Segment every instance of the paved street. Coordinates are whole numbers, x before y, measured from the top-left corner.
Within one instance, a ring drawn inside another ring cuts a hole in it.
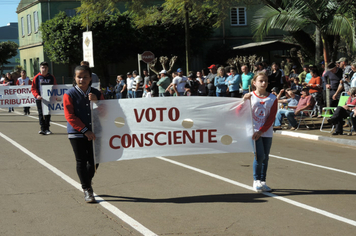
[[[355,235],[356,225],[356,147],[320,140],[316,141],[275,134],[270,158],[267,181],[268,185],[274,189],[273,193],[260,194],[252,191],[252,167],[253,157],[251,153],[233,154],[219,154],[188,156],[145,158],[137,160],[113,162],[101,164],[95,177],[93,188],[99,199],[99,204],[85,204],[76,172],[74,155],[68,140],[65,127],[66,123],[63,116],[52,116],[51,131],[55,134],[47,136],[38,135],[39,126],[35,108],[31,108],[31,116],[23,116],[20,108],[15,108],[15,113],[8,113],[6,109],[0,109],[0,183],[1,189],[0,211],[0,235],[180,235],[274,235],[338,235],[342,236]]]

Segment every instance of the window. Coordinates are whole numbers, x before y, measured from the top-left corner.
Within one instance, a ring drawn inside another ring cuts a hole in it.
[[[34,29],[35,33],[37,33],[39,29],[38,15],[38,11],[36,11],[33,13],[34,23]]]
[[[25,60],[24,58],[23,63],[23,69],[26,70],[27,70],[26,58]]]
[[[27,16],[27,25],[28,35],[32,33],[31,20],[31,16],[29,13]]]
[[[26,36],[25,35],[25,30],[24,19],[25,18],[21,17],[21,23],[22,37]]]
[[[33,77],[34,75],[34,66],[33,61],[34,60],[30,59],[30,76]]]
[[[247,25],[246,12],[246,8],[244,7],[237,7],[235,8],[231,8],[231,25],[234,26],[242,26]]]

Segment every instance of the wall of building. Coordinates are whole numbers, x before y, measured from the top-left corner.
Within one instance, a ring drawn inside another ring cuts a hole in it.
[[[16,43],[19,44],[18,31],[18,24],[15,22],[11,22],[6,26],[0,27],[0,42],[2,42],[11,41]],[[11,62],[10,63],[5,65],[3,65],[3,73],[11,72],[17,65],[19,65],[20,56],[19,53],[19,49],[18,52],[17,56],[13,57],[7,61]]]

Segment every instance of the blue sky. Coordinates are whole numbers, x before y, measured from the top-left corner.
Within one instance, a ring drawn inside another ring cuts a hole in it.
[[[0,0],[0,28],[1,26],[5,26],[10,22],[18,22],[17,14],[16,11],[17,7],[20,2],[20,0]]]

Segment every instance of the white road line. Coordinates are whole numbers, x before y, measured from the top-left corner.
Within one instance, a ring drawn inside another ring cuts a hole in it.
[[[356,221],[325,211],[296,201],[270,193],[264,192],[262,194],[285,202],[304,209],[320,214],[339,221],[349,224],[353,226],[356,226]],[[162,157],[155,157],[157,158],[164,161],[189,169],[208,176],[212,177],[231,184],[253,191],[253,187],[238,182],[218,175],[199,169],[179,162],[175,161]]]
[[[73,186],[82,192],[82,189],[80,184],[65,174],[55,167],[51,165],[18,143],[0,132],[0,136],[29,156],[36,161],[54,173]],[[143,235],[155,236],[156,234],[148,229],[138,222],[114,206],[95,194],[95,196],[98,201],[100,205],[115,215],[123,221],[139,232]]]
[[[303,161],[296,160],[288,158],[278,156],[269,154],[271,155],[268,156],[273,157],[279,159],[293,162],[307,165],[324,169],[331,170],[333,171],[342,173],[351,175],[356,176],[356,173],[352,172],[346,171],[339,169],[329,167],[316,164],[310,163]]]
[[[331,218],[351,225],[356,226],[356,221],[351,220],[346,218],[314,207],[301,203],[270,193],[262,193],[265,195],[285,202],[299,207]],[[215,174],[178,162],[162,157],[155,157],[161,160],[166,161],[171,163],[200,173],[232,184],[249,190],[253,191],[252,187],[224,177]],[[295,160],[274,155],[269,154],[271,157],[294,162],[311,166],[325,169],[356,176],[356,173],[351,172],[338,169],[301,161]],[[121,212],[120,210],[105,201],[105,200],[101,198],[99,199],[110,205],[116,209]],[[56,125],[67,128],[65,126],[57,123],[51,122]],[[38,119],[38,118],[31,116],[27,116],[33,118]]]

